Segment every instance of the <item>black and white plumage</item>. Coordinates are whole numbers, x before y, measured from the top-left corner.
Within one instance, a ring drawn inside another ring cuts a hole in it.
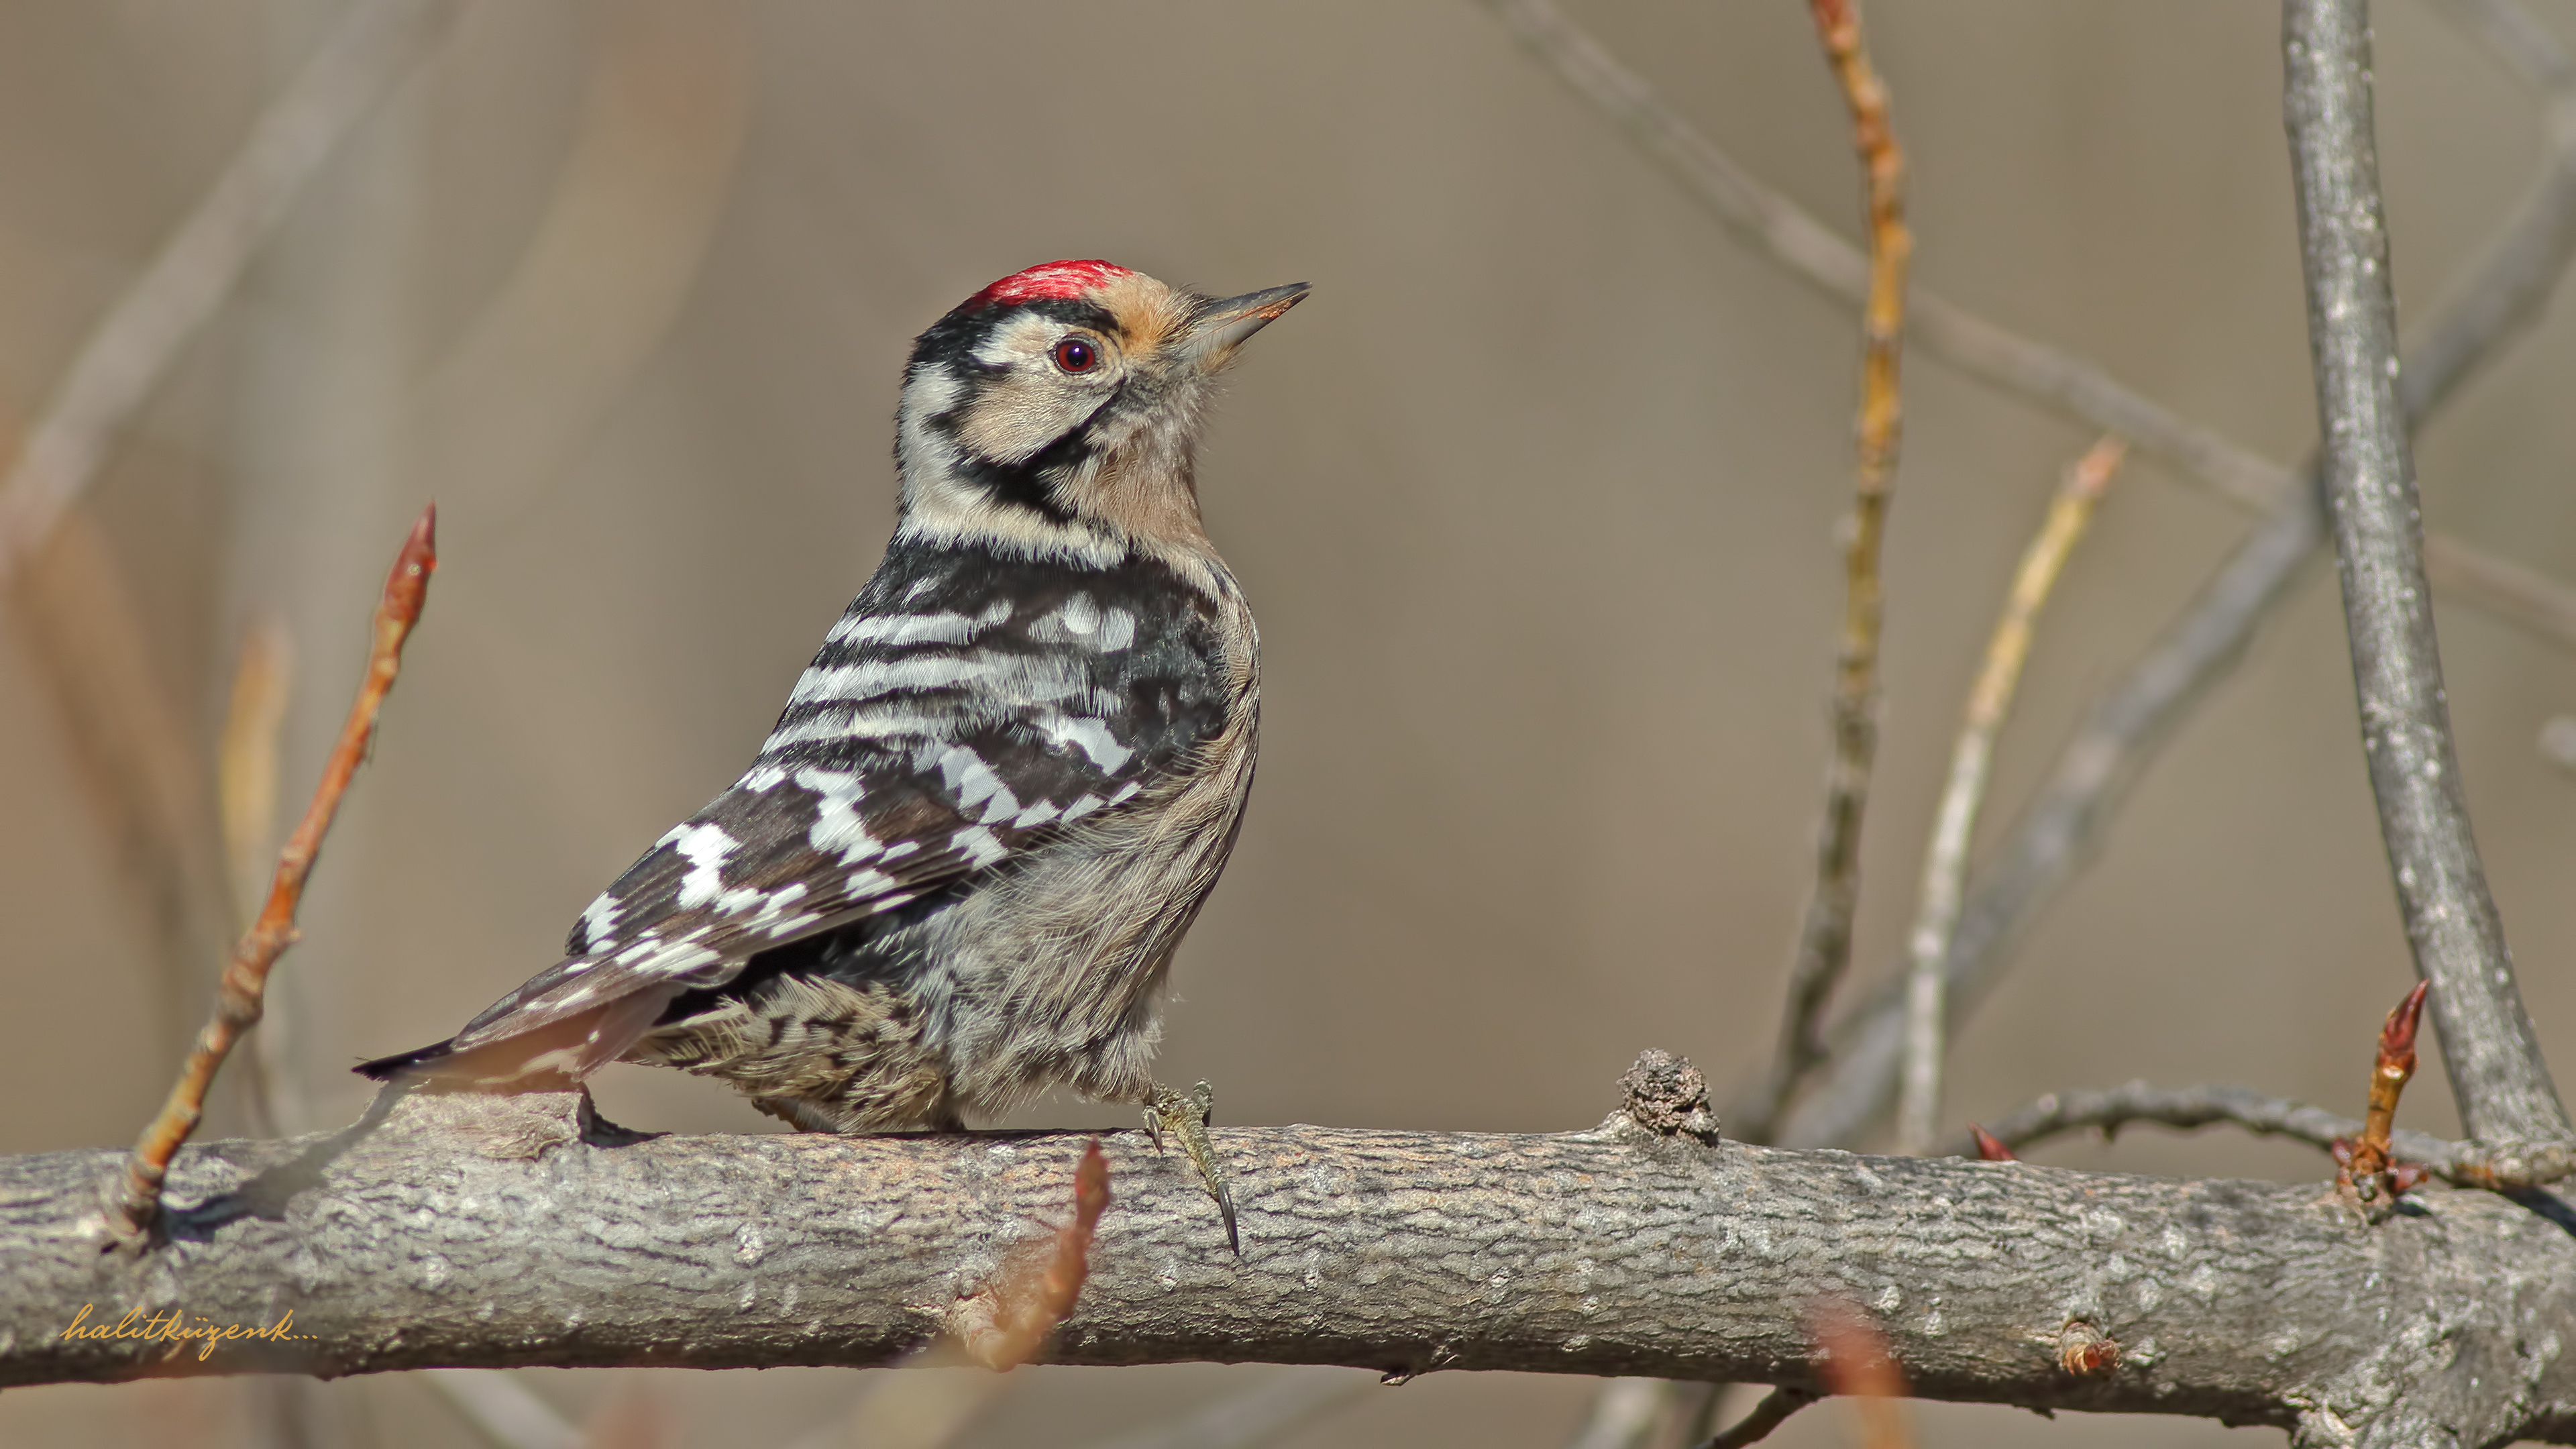
[[[1303,297],[1303,285],[1212,301],[1103,262],[1062,262],[1016,274],[979,293],[922,335],[908,370],[899,421],[902,519],[877,571],[826,638],[749,771],[704,809],[669,832],[582,913],[561,960],[480,1014],[449,1042],[361,1066],[370,1076],[489,1083],[577,1079],[611,1059],[664,1063],[731,1081],[766,1110],[820,1131],[958,1124],[1060,1083],[1095,1099],[1150,1103],[1160,993],[1170,958],[1226,861],[1252,780],[1258,707],[1257,642],[1248,606],[1199,524],[1191,451],[1214,377],[1244,339]]]

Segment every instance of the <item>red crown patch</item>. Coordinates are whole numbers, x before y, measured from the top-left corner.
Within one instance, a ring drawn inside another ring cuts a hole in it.
[[[1016,303],[1046,299],[1072,299],[1117,279],[1135,275],[1130,269],[1100,260],[1058,260],[1034,266],[998,280],[967,300],[967,307]]]

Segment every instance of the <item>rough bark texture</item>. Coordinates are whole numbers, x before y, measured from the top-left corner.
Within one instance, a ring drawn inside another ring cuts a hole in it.
[[[2405,415],[2400,403],[2394,302],[2375,158],[2367,0],[2289,0],[2285,7],[2285,92],[2322,436],[2321,474],[2336,546],[2367,761],[2404,919],[2420,973],[2431,982],[2445,1062],[2464,1122],[2478,1137],[2543,1139],[2568,1135],[2569,1126],[2514,983],[2502,929],[2473,840],[2449,722],[2423,559],[2423,537]]]
[[[2078,1174],[2034,1166],[1783,1151],[1654,1135],[1621,1117],[1601,1132],[1559,1135],[1430,1134],[1302,1127],[1216,1133],[1243,1208],[1244,1255],[1233,1258],[1195,1171],[1128,1132],[1105,1139],[1117,1201],[1101,1224],[1090,1283],[1048,1357],[1089,1365],[1198,1360],[1349,1364],[1393,1371],[1512,1369],[1819,1385],[1807,1356],[1807,1305],[1831,1293],[1880,1318],[1917,1394],[1947,1399],[2356,1427],[2361,1443],[2576,1441],[2576,1215],[2554,1199],[2432,1190],[2407,1213],[2370,1228],[2326,1188]],[[279,1369],[334,1375],[440,1365],[867,1365],[904,1355],[973,1313],[999,1262],[1068,1215],[1081,1135],[639,1138],[591,1123],[575,1095],[401,1099],[339,1137],[192,1147],[173,1173],[170,1240],[142,1257],[102,1250],[100,1192],[120,1160],[108,1151],[0,1159],[0,1384]],[[207,1360],[145,1342],[61,1336],[85,1304],[92,1323],[178,1309],[193,1323],[268,1325],[291,1310],[294,1341],[222,1343]],[[2062,1330],[2078,1319],[2124,1346],[2117,1369],[2079,1378],[2058,1364]]]

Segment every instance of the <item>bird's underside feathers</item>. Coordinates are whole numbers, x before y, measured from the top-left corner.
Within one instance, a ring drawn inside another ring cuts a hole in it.
[[[480,1014],[450,1043],[361,1068],[382,1077],[422,1068],[467,1080],[504,1081],[547,1070],[577,1077],[624,1052],[680,993],[727,984],[754,954],[905,905],[979,872],[1007,871],[1028,850],[1111,813],[1196,764],[1195,752],[1224,728],[1231,688],[1217,602],[1161,562],[1135,555],[1108,567],[1011,556],[989,548],[933,546],[898,535],[879,570],[827,637],[749,772],[705,808],[663,837],[585,911],[561,960]]]

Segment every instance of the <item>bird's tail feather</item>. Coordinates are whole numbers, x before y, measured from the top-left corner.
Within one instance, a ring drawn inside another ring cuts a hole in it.
[[[441,1060],[453,1055],[452,1038],[416,1050],[359,1063],[353,1070],[358,1074],[379,1081],[391,1081],[401,1077],[416,1075]]]
[[[379,1081],[430,1080],[453,1086],[566,1087],[622,1055],[649,1031],[678,988],[642,990],[597,1007],[459,1048],[458,1037],[410,1052],[362,1063],[354,1070]]]

